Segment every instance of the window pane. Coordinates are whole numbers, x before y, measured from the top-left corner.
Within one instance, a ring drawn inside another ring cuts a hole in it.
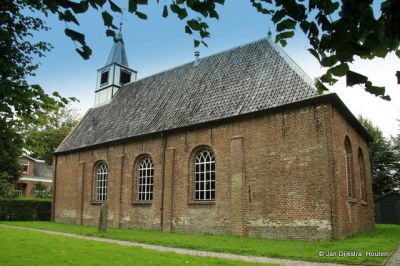
[[[138,198],[139,202],[140,200],[147,201],[152,200],[153,188],[153,174],[154,172],[153,163],[147,156],[140,161],[139,166],[139,173]]]
[[[101,76],[101,85],[108,83],[109,71],[106,71],[102,73]]]
[[[129,71],[121,70],[120,75],[120,84],[125,84],[130,82],[131,80],[131,73],[127,72]]]
[[[106,201],[107,197],[107,184],[108,172],[107,165],[103,163],[99,165],[98,164],[96,171],[96,190],[95,188],[96,193],[95,200],[101,202]]]
[[[194,187],[195,199],[200,200],[214,200],[213,194],[215,189],[215,162],[214,157],[211,151],[207,150],[202,150],[197,156],[195,162],[195,183]]]

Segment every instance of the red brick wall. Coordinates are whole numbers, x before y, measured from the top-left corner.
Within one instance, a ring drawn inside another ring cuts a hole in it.
[[[221,234],[230,234],[257,237],[310,239],[329,239],[336,236],[341,237],[361,229],[369,228],[373,222],[371,214],[373,209],[370,185],[369,162],[365,141],[363,144],[368,180],[368,204],[357,209],[357,221],[370,219],[363,223],[344,223],[342,188],[339,167],[340,161],[338,140],[340,133],[337,128],[339,116],[328,103],[270,114],[255,115],[226,122],[177,131],[163,136],[159,135],[133,139],[127,143],[116,144],[90,150],[57,155],[56,178],[55,221],[96,225],[100,207],[93,202],[94,168],[99,161],[107,162],[109,168],[108,185],[109,225],[115,227],[157,229],[167,230]],[[213,151],[216,162],[216,202],[199,203],[193,200],[193,178],[195,153],[205,146]],[[148,155],[154,163],[154,196],[151,204],[136,203],[137,161],[142,155]],[[364,141],[351,129],[354,139],[353,146]]]
[[[337,214],[335,220],[337,225],[335,234],[339,238],[345,238],[359,231],[371,229],[374,227],[374,203],[372,193],[372,181],[370,169],[370,161],[367,143],[336,110],[333,110],[333,135],[335,159],[336,201]],[[355,199],[348,198],[347,193],[347,183],[345,169],[345,146],[344,144],[346,135],[349,138],[351,145],[353,164],[353,174],[355,182]],[[366,201],[361,200],[361,184],[360,171],[358,159],[358,154],[360,148],[364,157],[366,176]]]

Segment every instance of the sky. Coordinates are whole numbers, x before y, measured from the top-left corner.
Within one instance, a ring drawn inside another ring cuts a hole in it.
[[[130,67],[138,71],[138,79],[157,73],[194,60],[194,51],[200,51],[200,57],[206,56],[266,37],[269,29],[273,31],[274,27],[268,16],[258,13],[251,5],[249,1],[226,1],[224,7],[218,8],[220,20],[211,19],[207,21],[210,27],[211,36],[207,41],[208,47],[193,48],[193,37],[184,32],[184,22],[180,20],[171,13],[168,18],[162,18],[162,4],[158,5],[153,0],[149,6],[140,6],[140,10],[148,15],[148,19],[144,21],[127,12],[122,18],[119,14],[115,19],[115,24],[123,23],[122,31],[129,64]],[[29,81],[40,84],[49,94],[55,91],[66,97],[74,96],[81,101],[72,105],[82,115],[94,105],[94,94],[97,76],[96,70],[104,66],[113,43],[112,39],[105,36],[105,31],[100,12],[91,11],[77,17],[81,26],[67,25],[70,27],[85,34],[87,43],[93,50],[90,60],[83,60],[75,51],[76,46],[69,38],[64,35],[65,24],[58,21],[55,15],[46,18],[47,25],[51,27],[51,31],[35,33],[35,39],[50,42],[54,48],[43,58],[35,59],[40,65],[35,77],[31,77]],[[330,90],[337,93],[342,100],[355,116],[361,115],[369,119],[382,130],[387,137],[396,135],[400,133],[400,89],[395,76],[396,70],[400,70],[400,59],[392,53],[384,59],[375,59],[370,61],[356,60],[351,67],[356,71],[368,76],[374,85],[386,87],[387,92],[393,100],[388,102],[367,93],[360,87],[346,87],[344,79],[339,80]],[[290,39],[284,50],[312,79],[324,73],[317,60],[307,51],[308,43],[303,33],[298,30],[294,38]]]

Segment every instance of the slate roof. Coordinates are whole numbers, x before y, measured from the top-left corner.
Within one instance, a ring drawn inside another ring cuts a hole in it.
[[[123,139],[224,119],[315,98],[320,97],[307,76],[281,49],[270,43],[269,39],[263,39],[207,57],[201,58],[198,64],[191,62],[131,83],[121,88],[110,103],[89,110],[81,122],[60,146],[55,153],[74,150]]]
[[[116,38],[117,41],[115,42],[114,43],[107,60],[106,65],[112,64],[113,63],[117,63],[124,66],[129,67],[126,53],[123,40],[122,35],[123,34],[119,33]]]

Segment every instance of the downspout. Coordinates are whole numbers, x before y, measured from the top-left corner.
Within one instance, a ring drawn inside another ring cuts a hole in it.
[[[51,214],[51,221],[54,222],[55,218],[55,211],[56,193],[56,178],[57,160],[57,156],[55,155],[53,155],[53,167],[54,165],[53,172],[53,181],[52,179],[53,185],[52,201]]]
[[[121,161],[120,181],[119,196],[119,211],[118,224],[118,228],[121,228],[122,224],[121,218],[122,214],[122,208],[123,186],[123,172],[124,168],[125,152],[125,144],[123,144],[123,151]]]
[[[164,203],[164,190],[165,164],[166,143],[166,136],[162,133],[161,132],[162,140],[162,151],[161,158],[162,156],[161,162],[162,160],[161,177],[161,198],[160,205],[161,203],[160,210],[160,230],[163,231],[163,221]]]

